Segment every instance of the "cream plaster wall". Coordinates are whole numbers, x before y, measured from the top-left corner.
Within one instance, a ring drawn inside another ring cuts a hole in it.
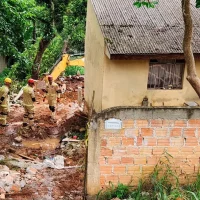
[[[197,101],[200,105],[200,100],[186,79],[186,69],[184,74],[183,89],[181,90],[147,90],[147,85],[149,66],[149,60],[109,60],[105,53],[104,39],[90,0],[88,1],[86,30],[85,51],[85,97],[87,104],[91,105],[93,91],[95,91],[94,106],[95,111],[98,112],[111,107],[120,106],[140,106],[144,97],[147,96],[152,106],[183,106],[184,102],[189,101]],[[200,61],[197,61],[197,71],[200,77]]]
[[[140,106],[143,99],[146,95],[148,98],[150,103],[154,106],[183,106],[185,101],[195,101],[200,103],[198,96],[196,94],[186,79],[186,69],[184,74],[183,89],[181,90],[148,90],[147,85],[149,66],[149,60],[109,60],[107,57],[105,60],[105,69],[103,85],[102,110],[108,108],[118,106]],[[197,61],[197,71],[200,76],[200,61]]]
[[[96,112],[100,112],[102,108],[102,96],[103,82],[103,78],[104,58],[105,60],[104,51],[104,40],[93,9],[90,0],[88,1],[87,14],[86,34],[85,45],[85,90],[84,94],[86,102],[91,106],[91,102],[93,93],[95,90],[94,107]],[[87,193],[90,195],[95,195],[99,192],[100,188],[99,169],[98,164],[99,166],[98,158],[100,146],[100,141],[98,133],[93,132],[88,134],[89,135],[88,142],[88,152],[93,152],[88,154],[87,171]]]
[[[91,102],[93,91],[95,91],[94,106],[95,111],[98,112],[102,110],[102,96],[103,82],[103,78],[104,58],[105,60],[104,51],[104,39],[102,34],[95,14],[90,0],[88,1],[87,16],[86,32],[85,47],[85,98],[87,103],[91,104]]]

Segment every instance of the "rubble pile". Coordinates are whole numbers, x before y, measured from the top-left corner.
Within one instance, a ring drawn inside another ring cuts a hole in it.
[[[72,139],[68,138],[64,138],[62,141],[60,147],[61,145],[62,152],[66,157],[65,161],[65,165],[68,166],[75,165],[76,163],[75,159],[76,160],[78,160],[78,166],[81,166],[85,164],[84,162],[85,158],[85,150],[86,152],[85,142],[82,140]]]
[[[11,125],[0,130],[0,138],[1,142],[0,151],[0,175],[0,199],[7,199],[28,200],[32,199],[39,200],[69,199],[78,200],[83,199],[85,155],[86,150],[84,141],[86,129],[87,115],[83,113],[83,109],[78,101],[78,92],[81,87],[83,95],[84,83],[84,77],[80,76],[71,76],[63,78],[62,83],[66,84],[66,89],[61,97],[61,101],[57,106],[56,115],[56,123],[52,123],[50,119],[50,113],[47,102],[42,102],[43,96],[42,92],[38,91],[36,95],[37,102],[35,105],[35,129],[23,128],[22,123],[23,115],[24,111],[19,99],[17,104],[12,105],[8,120]]]
[[[5,165],[0,165],[0,199],[5,199],[5,197],[6,193],[19,192],[22,190],[20,189],[24,187],[26,183],[25,180],[20,177],[20,173],[16,171],[12,170],[11,170]]]

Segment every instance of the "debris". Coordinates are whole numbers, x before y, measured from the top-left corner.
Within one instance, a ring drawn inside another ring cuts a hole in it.
[[[32,175],[35,175],[37,173],[37,169],[34,168],[30,166],[30,168],[29,166],[26,170],[26,172]]]
[[[78,112],[75,112],[75,115],[83,118],[88,119],[88,117],[82,113],[83,114],[79,114]]]
[[[46,167],[58,169],[63,169],[64,167],[64,157],[60,155],[55,156],[53,159],[45,159],[43,163],[44,163]]]
[[[13,142],[12,145],[13,146],[19,147],[23,145],[22,144]]]
[[[17,136],[19,137],[14,138],[15,141],[19,143],[23,142],[22,141],[22,137],[21,136]]]
[[[54,162],[53,161],[49,159],[45,159],[43,163],[45,168],[54,168]]]
[[[81,132],[83,132],[87,130],[83,127],[78,130]]]
[[[73,139],[77,140],[77,136],[75,135],[74,134]]]
[[[17,155],[23,158],[34,161],[36,160],[32,158],[24,155],[22,154],[16,153],[15,149],[11,148],[9,148],[9,151],[16,154]]]
[[[65,138],[61,141],[64,142],[79,142],[80,140],[68,138]],[[76,135],[76,137],[77,137],[77,136]]]
[[[0,165],[0,177],[2,178],[6,177],[9,173],[9,168],[5,165]]]
[[[83,165],[77,166],[78,165],[74,166],[70,166],[64,167],[66,169],[79,168],[83,167]]]
[[[64,157],[60,155],[56,155],[58,156],[55,156],[54,161],[55,167],[56,169],[60,169],[64,168]]]
[[[67,90],[70,91],[74,91],[74,89],[70,87],[68,87]]]
[[[5,156],[4,155],[0,155],[0,161],[4,160],[5,158]]]
[[[24,180],[21,180],[20,183],[21,188],[25,187],[26,183]]]
[[[60,148],[65,148],[65,144],[62,142],[60,146]]]
[[[76,139],[82,139],[84,136],[84,128],[87,122],[87,115],[83,114],[83,112],[79,111],[80,107],[78,104],[78,93],[74,91],[79,87],[83,90],[83,82],[81,81],[82,77],[73,76],[69,82],[64,76],[62,85],[64,85],[62,88],[61,101],[57,106],[56,115],[57,124],[50,121],[50,115],[49,106],[46,102],[42,103],[43,95],[42,91],[36,91],[36,99],[40,104],[35,103],[35,110],[40,112],[35,112],[35,130],[32,130],[28,127],[22,127],[23,116],[24,110],[21,104],[21,99],[17,100],[16,104],[11,105],[11,114],[8,120],[9,120],[10,126],[6,130],[0,129],[2,144],[0,148],[1,152],[0,158],[2,165],[8,165],[2,168],[0,165],[0,199],[63,199],[68,198],[70,193],[70,199],[82,199],[83,195],[83,179],[84,173],[82,169],[84,165],[82,165],[85,157],[85,149],[84,142]],[[68,140],[66,141],[61,141],[62,136]],[[63,149],[59,148],[60,142]],[[78,138],[73,139],[74,134]],[[4,158],[4,154],[9,156]],[[66,92],[64,84],[66,84]],[[74,115],[76,111],[78,115]],[[13,100],[17,95],[16,93]]]
[[[199,104],[195,102],[185,102],[184,105],[191,107],[199,106]]]
[[[13,184],[10,190],[12,192],[20,192],[21,191],[21,187],[19,185],[15,184]]]
[[[5,193],[1,193],[0,195],[0,199],[5,199]]]

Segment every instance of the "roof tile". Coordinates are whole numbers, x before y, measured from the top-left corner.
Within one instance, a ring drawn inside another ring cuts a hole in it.
[[[136,8],[133,4],[133,0],[91,0],[100,26],[106,42],[110,54],[124,54],[128,55],[155,54],[183,53],[182,44],[184,29],[181,8],[181,0],[160,0],[158,5],[154,8]],[[200,12],[195,7],[195,0],[191,0],[191,6],[194,24],[193,49],[194,53],[200,53],[199,43],[200,45]]]

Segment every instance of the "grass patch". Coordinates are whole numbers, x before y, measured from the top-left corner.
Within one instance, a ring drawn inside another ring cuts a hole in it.
[[[138,186],[136,187],[131,186],[131,183],[127,185],[120,183],[116,186],[109,182],[109,186],[101,190],[97,195],[97,200],[110,200],[114,198],[124,199],[129,200],[200,200],[200,174],[199,172],[195,180],[192,184],[182,185],[180,183],[179,178],[176,172],[171,168],[175,164],[172,162],[173,158],[169,153],[165,152],[158,162],[153,171],[148,177],[143,180],[140,180]]]

